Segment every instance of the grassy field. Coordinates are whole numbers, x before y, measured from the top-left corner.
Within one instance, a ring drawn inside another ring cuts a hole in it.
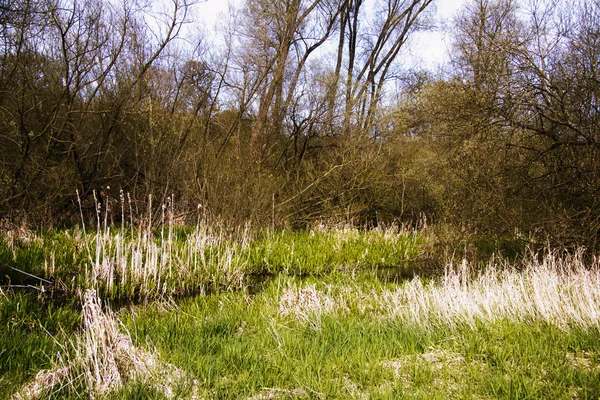
[[[600,395],[600,267],[581,251],[570,253],[547,250],[538,254],[524,252],[520,259],[492,258],[483,265],[453,256],[441,263],[429,254],[437,239],[433,233],[399,229],[358,230],[349,228],[308,230],[299,232],[210,229],[200,226],[189,228],[166,225],[154,230],[117,227],[88,232],[83,229],[46,232],[8,231],[0,238],[0,383],[0,398],[205,399],[273,399],[470,398],[597,399]]]

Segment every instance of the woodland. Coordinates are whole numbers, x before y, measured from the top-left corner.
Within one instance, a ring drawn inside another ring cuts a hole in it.
[[[198,24],[201,7],[214,0],[0,0],[0,400],[35,399],[577,399],[600,399],[600,0],[467,0],[455,16],[443,22],[436,13],[437,0],[239,0],[219,18],[217,30]],[[414,61],[420,51],[414,35],[443,28],[451,38],[448,56],[435,71]]]
[[[402,224],[443,223],[457,231],[499,235],[519,235],[562,246],[584,246],[597,251],[600,225],[600,1],[547,0],[469,0],[455,17],[445,24],[453,38],[448,61],[436,72],[407,64],[407,48],[415,32],[440,28],[435,15],[436,0],[245,0],[222,16],[218,31],[191,28],[199,5],[187,0],[171,0],[160,4],[135,0],[3,0],[0,5],[0,209],[3,223],[54,227],[95,219],[98,205],[111,208],[114,221],[151,215],[156,223],[166,207],[177,221],[196,221],[200,216],[231,226],[294,228],[343,222],[367,227],[395,221]]]

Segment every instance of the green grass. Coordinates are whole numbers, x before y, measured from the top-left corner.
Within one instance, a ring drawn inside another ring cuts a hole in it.
[[[583,253],[532,255],[519,263],[495,262],[481,268],[468,263],[448,264],[441,276],[392,280],[380,270],[409,270],[422,256],[429,237],[415,232],[384,230],[233,231],[165,226],[149,235],[142,230],[107,229],[85,234],[79,230],[31,233],[26,237],[6,235],[0,241],[0,263],[10,277],[0,295],[0,399],[15,393],[33,393],[36,386],[48,389],[37,398],[79,398],[89,396],[108,399],[163,398],[234,399],[301,398],[380,399],[413,398],[428,399],[467,398],[546,399],[599,398],[600,386],[600,266],[584,262]],[[42,292],[38,281],[6,267],[10,265],[55,283],[54,294]],[[6,285],[18,282],[30,289],[6,289]]]
[[[231,293],[185,300],[177,311],[166,311],[153,307],[121,314],[138,345],[155,347],[165,360],[189,372],[199,383],[197,390],[206,398],[245,398],[270,393],[287,393],[290,398],[427,398],[574,398],[596,398],[600,395],[599,332],[595,330],[561,330],[557,326],[539,321],[520,323],[509,320],[498,320],[492,324],[478,323],[472,327],[466,326],[430,328],[416,325],[401,318],[374,318],[368,314],[328,312],[302,319],[280,313],[280,300],[291,283],[276,279],[255,298],[242,293]],[[326,287],[330,283],[321,279],[314,285]],[[357,281],[341,283],[338,278],[334,283],[355,286]],[[373,282],[367,282],[365,288],[373,289]],[[384,285],[377,290],[387,290]]]
[[[57,281],[60,287],[74,293],[79,289],[94,288],[104,297],[117,301],[146,300],[175,296],[183,296],[214,291],[240,289],[265,276],[283,272],[290,275],[320,275],[336,270],[371,269],[394,267],[401,268],[419,255],[423,238],[414,232],[400,232],[394,229],[365,231],[352,229],[325,231],[282,232],[262,231],[252,233],[246,230],[229,233],[219,228],[198,227],[186,229],[163,226],[151,233],[140,229],[102,229],[86,234],[81,229],[31,233],[26,241],[19,237],[9,236],[0,239],[0,274],[14,284],[38,285],[41,281],[14,270],[13,267],[43,279]]]
[[[322,230],[298,232],[289,231],[277,232],[264,232],[259,238],[251,244],[248,250],[249,255],[248,260],[250,271],[255,272],[275,273],[284,272],[290,275],[316,275],[330,272],[337,269],[370,269],[402,266],[420,255],[420,247],[424,239],[414,232],[400,233],[393,231],[380,230],[364,231],[352,229],[344,230]]]
[[[68,342],[68,336],[76,330],[80,322],[80,316],[74,305],[66,304],[59,306],[52,303],[42,303],[36,295],[25,293],[8,293],[0,294],[0,378],[1,382],[0,399],[6,398],[19,387],[33,378],[40,369],[50,368],[57,353],[65,351],[63,344]]]

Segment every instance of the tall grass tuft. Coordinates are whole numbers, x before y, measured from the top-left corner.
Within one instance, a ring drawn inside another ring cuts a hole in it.
[[[597,259],[585,264],[582,249],[573,254],[561,254],[550,250],[542,257],[533,254],[518,268],[502,261],[492,260],[488,266],[482,270],[465,261],[458,264],[451,263],[447,265],[445,274],[436,279],[427,280],[417,277],[394,288],[379,288],[366,292],[358,287],[347,287],[317,292],[313,286],[288,288],[280,300],[280,312],[285,315],[293,315],[301,321],[306,321],[316,314],[356,312],[360,314],[370,314],[386,319],[397,319],[426,328],[467,326],[474,327],[479,323],[489,324],[505,320],[516,322],[541,322],[553,325],[562,330],[575,328],[600,330],[600,266]],[[310,301],[296,302],[291,308],[289,299],[300,299],[305,297],[310,292]],[[315,307],[324,303],[331,305],[327,307]]]
[[[560,254],[550,250],[542,257],[532,254],[520,270],[505,263],[492,263],[482,271],[478,272],[465,261],[458,265],[449,265],[443,278],[438,282],[425,285],[419,280],[412,281],[403,288],[382,295],[382,304],[390,315],[402,315],[414,322],[439,323],[450,326],[460,324],[474,326],[477,322],[490,323],[505,319],[524,322],[539,321],[554,325],[563,330],[573,327],[588,329],[600,329],[600,271],[597,259],[587,266],[583,260],[583,251],[579,250],[574,254]]]
[[[65,353],[58,356],[55,368],[38,372],[35,379],[13,396],[16,399],[34,399],[43,398],[51,394],[58,394],[68,392],[79,393],[84,392],[93,398],[117,392],[131,382],[140,382],[162,392],[165,397],[172,398],[178,385],[184,380],[184,373],[173,365],[162,362],[157,354],[135,347],[128,332],[117,321],[110,309],[102,310],[101,303],[93,289],[84,292],[82,316],[84,331],[71,342],[71,348],[64,347]]]
[[[96,231],[87,233],[83,213],[81,217],[82,229],[75,238],[77,252],[85,252],[83,273],[74,281],[73,289],[94,289],[103,298],[118,300],[138,300],[142,301],[202,293],[215,288],[236,289],[242,286],[245,262],[241,251],[247,243],[248,229],[230,233],[218,225],[211,226],[200,220],[194,228],[176,226],[171,197],[163,207],[159,227],[153,227],[151,210],[139,224],[134,223],[130,204],[130,217],[127,223],[125,195],[121,192],[120,198],[121,210],[121,225],[115,226],[110,224],[108,199],[104,208],[96,199]],[[54,269],[54,262],[47,263],[46,272]],[[149,211],[152,206],[149,198]]]
[[[202,293],[215,287],[224,287],[229,289],[241,287],[244,274],[244,263],[240,256],[242,246],[228,241],[223,232],[213,232],[206,228],[198,227],[182,240],[176,241],[171,225],[166,236],[157,238],[148,230],[139,229],[125,233],[105,231],[97,232],[82,283],[84,287],[97,289],[101,296],[116,299],[131,299],[144,300],[198,293]]]

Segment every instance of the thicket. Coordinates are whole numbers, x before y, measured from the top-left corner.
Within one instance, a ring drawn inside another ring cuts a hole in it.
[[[81,215],[95,219],[97,202],[112,209],[113,218],[148,215],[149,206],[158,222],[165,206],[181,219],[216,218],[229,225],[292,227],[343,221],[372,225],[391,220],[414,223],[425,218],[475,232],[513,235],[516,231],[563,245],[583,244],[596,251],[600,225],[600,111],[600,2],[470,0],[451,26],[454,38],[451,61],[441,73],[402,69],[403,47],[413,32],[432,25],[431,0],[377,2],[378,13],[369,13],[362,1],[316,0],[246,1],[222,23],[223,46],[212,46],[205,35],[187,34],[182,30],[193,17],[194,5],[174,0],[163,11],[131,1],[48,1],[8,0],[0,4],[0,212],[7,220],[49,224],[77,222]]]

